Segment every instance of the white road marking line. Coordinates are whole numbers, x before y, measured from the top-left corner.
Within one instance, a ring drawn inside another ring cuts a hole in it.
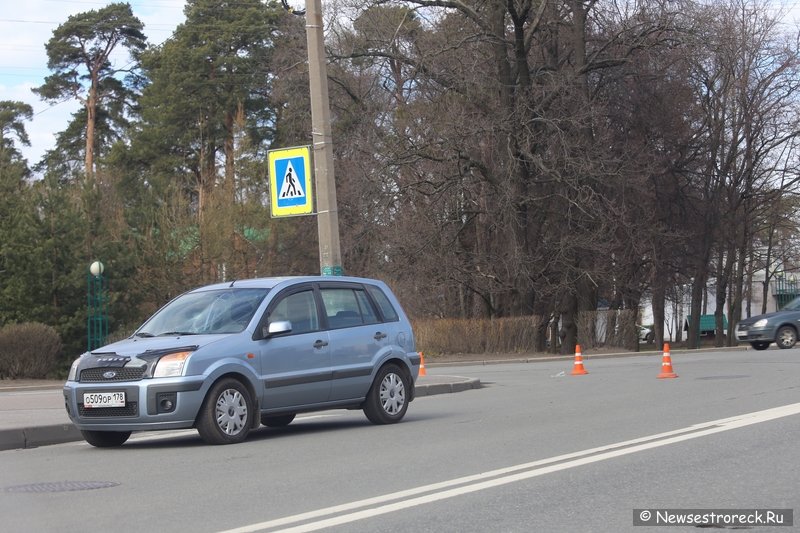
[[[227,530],[220,533],[247,533],[287,526],[314,519],[322,519],[280,531],[301,532],[315,531],[470,493],[524,480],[559,471],[634,453],[789,416],[800,414],[800,402],[779,407],[698,424],[680,429],[513,466],[375,497]],[[353,511],[336,517],[331,515]]]

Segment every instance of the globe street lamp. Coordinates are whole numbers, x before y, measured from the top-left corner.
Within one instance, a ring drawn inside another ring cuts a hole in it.
[[[90,266],[90,271],[91,275],[97,277],[103,274],[104,270],[104,265],[99,261],[94,261]]]
[[[87,325],[88,334],[87,349],[90,351],[104,345],[108,332],[108,321],[106,305],[107,301],[105,279],[103,275],[104,269],[104,265],[99,261],[95,261],[90,265],[87,277],[88,286],[87,299],[88,304]]]

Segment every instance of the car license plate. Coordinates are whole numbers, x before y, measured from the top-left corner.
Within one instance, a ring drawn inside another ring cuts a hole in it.
[[[126,396],[125,392],[105,392],[103,393],[84,393],[83,402],[85,408],[118,407],[125,407],[126,401]]]

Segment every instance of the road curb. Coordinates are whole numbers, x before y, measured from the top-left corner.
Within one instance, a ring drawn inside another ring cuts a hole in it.
[[[435,383],[422,385],[418,385],[415,390],[415,397],[422,397],[440,394],[460,392],[472,389],[477,389],[481,388],[481,383],[479,379],[473,378],[448,377],[451,381],[440,383]]]
[[[0,451],[15,449],[35,448],[41,446],[77,441],[83,439],[80,432],[73,424],[57,424],[55,425],[50,425],[26,428],[19,428],[0,430]]]

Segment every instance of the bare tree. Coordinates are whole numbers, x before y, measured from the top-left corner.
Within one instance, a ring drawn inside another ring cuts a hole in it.
[[[799,133],[794,110],[797,100],[800,53],[796,41],[787,40],[778,29],[779,21],[758,1],[733,0],[694,11],[694,19],[704,23],[695,25],[693,76],[704,119],[697,124],[698,153],[702,153],[700,171],[694,176],[695,210],[703,231],[696,233],[696,260],[693,271],[692,319],[689,328],[689,340],[697,339],[702,295],[706,282],[713,276],[716,286],[714,308],[718,346],[723,344],[723,319],[728,292],[734,297],[729,307],[728,343],[733,342],[735,325],[741,313],[745,268],[754,227],[758,226],[759,211],[794,183],[777,184],[778,172],[786,160],[779,156]]]

